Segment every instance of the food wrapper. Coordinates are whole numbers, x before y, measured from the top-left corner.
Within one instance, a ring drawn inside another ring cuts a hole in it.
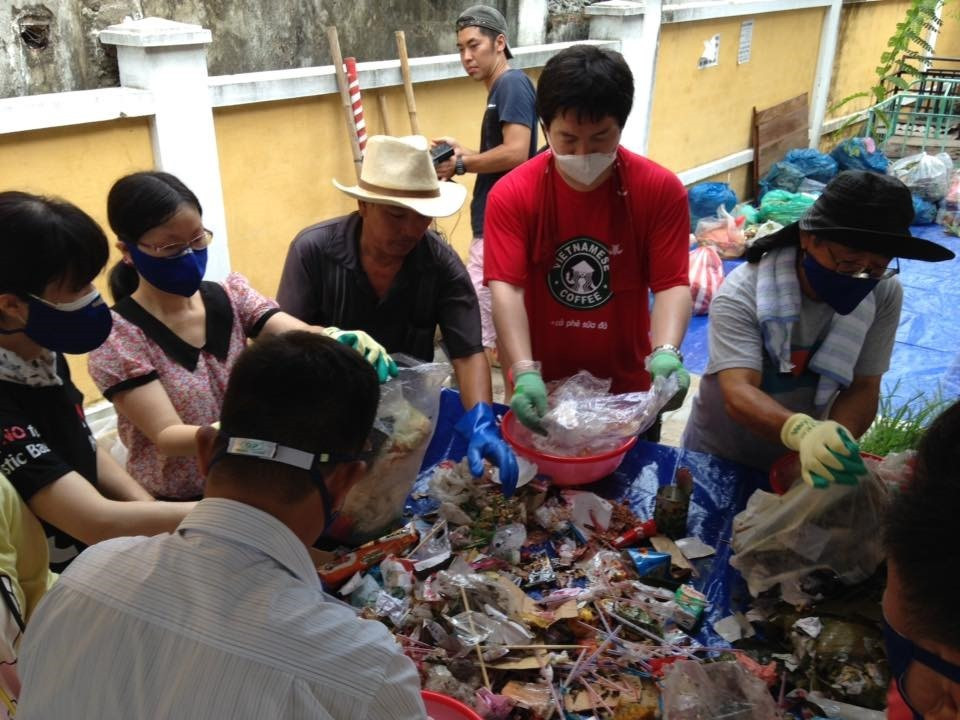
[[[402,514],[405,501],[415,481],[436,423],[442,384],[450,374],[450,366],[444,363],[424,363],[396,354],[394,358],[400,366],[398,377],[381,386],[381,397],[371,439],[374,456],[365,475],[349,490],[338,520],[324,535],[351,546],[359,545],[379,536],[395,526]]]
[[[639,549],[631,548],[626,551],[634,565],[640,578],[649,577],[664,579],[668,577],[671,565],[671,557],[669,553],[658,552],[645,549]]]

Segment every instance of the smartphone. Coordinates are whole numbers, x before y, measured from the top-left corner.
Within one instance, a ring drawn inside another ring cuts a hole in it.
[[[453,147],[446,143],[441,143],[431,149],[430,152],[434,166],[438,165],[453,157],[455,151]]]

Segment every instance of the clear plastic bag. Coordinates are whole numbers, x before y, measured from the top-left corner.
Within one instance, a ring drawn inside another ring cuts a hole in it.
[[[381,397],[371,438],[375,455],[364,477],[352,487],[346,498],[338,520],[325,535],[351,545],[358,545],[378,537],[395,526],[402,513],[405,500],[415,480],[436,424],[442,384],[450,374],[450,366],[444,363],[424,363],[402,356],[393,356],[400,366],[398,377],[381,386]]]
[[[780,716],[767,686],[758,678],[751,675],[735,661],[729,661],[704,664],[689,660],[682,660],[668,666],[663,684],[662,699],[665,720],[771,720]]]
[[[516,433],[522,444],[552,455],[572,457],[602,453],[616,448],[628,438],[644,433],[655,421],[660,411],[678,391],[676,377],[656,378],[651,391],[609,395],[611,380],[597,378],[584,369],[557,385],[548,398],[550,408],[542,420],[547,436],[536,434],[521,426],[517,426]]]
[[[788,492],[781,496],[757,490],[750,498],[745,509],[734,518],[731,565],[741,572],[753,597],[780,583],[783,600],[796,605],[806,604],[810,599],[803,590],[802,580],[815,570],[831,570],[847,585],[866,580],[885,558],[881,538],[877,530],[882,524],[891,496],[890,488],[874,471],[875,462],[867,459],[869,473],[855,486],[833,484],[824,489],[814,488],[803,482],[795,482]]]
[[[949,189],[950,177],[948,169],[938,157],[922,152],[898,159],[889,166],[889,174],[895,177],[905,184],[915,195],[930,202],[938,202],[945,197]]]

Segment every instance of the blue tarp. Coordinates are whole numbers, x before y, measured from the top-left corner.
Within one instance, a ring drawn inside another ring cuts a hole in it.
[[[688,534],[699,538],[717,549],[717,555],[694,562],[700,576],[691,583],[706,595],[711,604],[697,638],[704,645],[727,646],[713,630],[712,623],[729,615],[732,608],[742,609],[749,597],[739,573],[729,566],[733,516],[744,507],[749,496],[758,488],[769,489],[764,473],[708,455],[647,442],[637,442],[614,474],[592,485],[579,487],[607,498],[624,501],[642,519],[652,518],[657,487],[670,484],[679,468],[689,468],[695,484],[688,516]],[[452,429],[463,412],[458,393],[450,390],[443,390],[437,428],[429,446],[413,494],[425,493],[434,467],[444,459],[460,460],[465,454],[466,444]],[[407,514],[421,514],[436,505],[431,501],[411,497],[407,502]],[[507,409],[500,405],[497,412],[503,412]]]
[[[883,376],[883,395],[897,392],[892,404],[897,408],[924,392],[929,398],[940,389],[946,399],[960,397],[960,285],[960,238],[947,234],[939,225],[918,225],[911,228],[913,234],[949,247],[959,256],[951,261],[932,263],[902,259],[899,279],[904,289],[904,302],[889,371]],[[693,373],[702,374],[706,368],[708,357],[708,315],[693,318],[682,348],[687,368]],[[724,265],[725,275],[738,263],[726,261]]]

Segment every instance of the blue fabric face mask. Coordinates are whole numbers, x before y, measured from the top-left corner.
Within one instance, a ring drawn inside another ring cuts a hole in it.
[[[829,305],[840,315],[846,315],[852,312],[876,286],[879,280],[871,278],[858,278],[836,272],[825,267],[816,261],[810,253],[804,253],[803,262],[803,268],[807,279],[811,287],[818,297]]]
[[[949,662],[935,654],[918,646],[892,628],[884,617],[882,621],[882,626],[887,656],[892,676],[896,682],[901,696],[914,715],[914,720],[923,720],[923,714],[916,709],[907,694],[905,685],[906,675],[912,663],[917,662],[922,664],[953,682],[960,685],[960,667]]]
[[[94,290],[72,303],[54,304],[33,295],[28,296],[28,318],[25,328],[14,330],[0,330],[0,334],[8,335],[22,332],[37,344],[51,351],[72,354],[84,354],[97,348],[106,340],[112,330],[112,318],[110,310],[98,291]]]
[[[194,250],[188,249],[179,255],[171,258],[161,258],[148,255],[139,248],[135,242],[127,242],[126,246],[130,254],[137,272],[152,285],[165,292],[190,297],[197,292],[204,277],[207,261],[207,249]]]

